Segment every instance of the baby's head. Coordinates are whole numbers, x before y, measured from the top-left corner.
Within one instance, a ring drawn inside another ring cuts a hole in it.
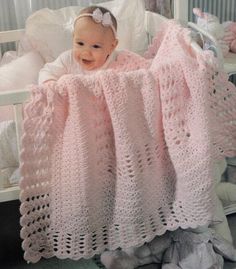
[[[73,43],[73,55],[76,61],[81,65],[83,69],[88,70],[93,70],[102,67],[106,60],[116,47],[118,42],[116,37],[117,23],[115,18],[110,11],[102,7],[92,6],[82,9],[79,15],[75,20],[74,24]]]

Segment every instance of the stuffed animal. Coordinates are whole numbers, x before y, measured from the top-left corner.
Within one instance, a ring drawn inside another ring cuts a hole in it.
[[[236,262],[236,251],[233,245],[219,235],[214,230],[207,228],[202,229],[191,229],[185,230],[179,229],[172,232],[166,232],[164,235],[155,237],[151,242],[147,243],[140,247],[127,249],[126,251],[119,250],[109,251],[105,251],[101,256],[101,263],[108,269],[132,269],[149,264],[156,264],[155,268],[170,269],[180,269],[199,268],[203,269],[216,268],[223,268],[224,258]]]
[[[197,26],[198,24],[199,26],[207,31],[209,31],[216,39],[220,39],[223,38],[224,34],[224,29],[222,24],[220,24],[219,19],[219,18],[212,14],[204,12],[199,8],[193,8],[193,13],[195,14],[197,22]]]
[[[229,30],[230,28],[231,33],[233,33],[234,37],[231,42],[230,44],[230,48],[231,52],[236,53],[236,22],[231,22],[230,26]]]
[[[224,173],[227,167],[227,163],[225,159],[222,160],[215,163],[214,172],[215,186],[217,197],[215,211],[215,218],[210,226],[212,228],[225,239],[231,243],[233,242],[232,236],[224,210],[224,204],[226,204],[230,202],[234,199],[236,202],[236,185],[232,183],[227,183],[223,181],[222,180],[222,176]],[[230,186],[228,185],[226,184],[230,184]]]
[[[198,26],[211,34],[217,41],[221,49],[223,56],[225,56],[228,54],[229,50],[229,43],[224,40],[225,32],[224,26],[220,23],[219,18],[212,14],[205,12],[201,12],[203,11],[199,8],[193,8],[193,13],[195,14],[196,18],[196,22]]]
[[[231,52],[236,53],[236,22],[228,21],[226,22],[224,22],[223,25],[225,32],[224,38],[223,38],[227,43]]]
[[[212,14],[205,12],[201,12],[203,11],[199,8],[193,8],[193,13],[194,13],[196,17],[196,21],[197,25],[203,29],[211,34],[217,40],[222,51],[223,56],[227,56],[228,52],[230,51],[234,53],[236,53],[236,22],[228,21],[221,24],[219,20],[219,18]]]

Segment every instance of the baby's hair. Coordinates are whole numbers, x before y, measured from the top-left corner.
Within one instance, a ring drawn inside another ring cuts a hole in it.
[[[111,11],[103,7],[99,6],[91,6],[87,7],[83,9],[79,12],[79,15],[81,15],[85,13],[87,13],[92,14],[94,10],[95,11],[98,7],[100,9],[103,14],[106,14],[104,13],[108,12],[110,13],[112,22],[115,29],[116,31],[117,29],[117,21],[115,17],[111,12]]]

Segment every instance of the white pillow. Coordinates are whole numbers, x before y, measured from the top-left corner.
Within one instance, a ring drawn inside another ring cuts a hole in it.
[[[67,7],[56,10],[53,10],[46,8],[40,10],[34,13],[26,20],[26,24],[25,31],[26,35],[31,42],[32,47],[39,52],[46,62],[50,62],[57,58],[62,52],[71,48],[72,46],[72,40],[73,22],[75,18],[81,9],[81,7]]]
[[[118,31],[117,31],[119,42],[118,49],[126,49],[130,50],[139,54],[143,54],[147,49],[148,41],[147,34],[145,28],[145,5],[143,0],[113,0],[115,1],[110,1],[98,4],[99,5],[109,9],[117,19],[118,27]]]
[[[15,51],[8,51],[4,53],[0,61],[0,67],[4,65],[9,63],[17,58],[17,52]]]
[[[37,83],[37,80],[39,71],[43,66],[45,62],[44,61],[38,52],[34,51],[32,51],[12,61],[11,62],[0,67],[0,80],[1,82],[0,87],[0,91],[4,91],[17,89],[24,88],[27,84]]]
[[[51,10],[47,8],[37,11],[28,18],[26,22],[26,35],[30,40],[33,48],[37,50],[47,62],[53,61],[55,59],[64,51],[70,49],[72,46],[72,41],[73,21],[83,7],[73,6],[70,7],[67,7],[56,10]],[[142,0],[114,0],[98,4],[107,8],[113,13],[117,20],[118,24],[118,36],[119,42],[118,49],[127,49],[140,54],[144,52],[147,46],[147,37],[144,26],[145,12],[145,7]]]
[[[17,142],[16,141],[16,132],[15,123],[12,121],[3,121],[5,122],[0,122],[0,169],[3,169],[9,167],[17,167],[19,163],[18,162]]]
[[[12,121],[3,121],[5,122],[0,122],[0,189],[7,187],[11,184],[16,184],[19,180],[19,169],[17,169],[19,163],[16,138],[16,132],[15,123]]]
[[[45,63],[43,59],[38,52],[32,51],[16,59],[11,61],[11,62],[0,67],[0,92],[5,91],[20,89],[25,88],[29,84],[37,83],[38,75],[39,71]],[[13,119],[12,107],[8,106],[0,107],[0,121]]]

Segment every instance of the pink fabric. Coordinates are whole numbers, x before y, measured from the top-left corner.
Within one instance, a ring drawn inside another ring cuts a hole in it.
[[[236,22],[228,21],[226,22],[223,23],[223,24],[225,32],[223,40],[226,42],[229,48],[229,51],[236,53]]]
[[[230,45],[230,50],[234,53],[236,53],[236,22],[232,22],[229,28],[229,29],[234,36],[234,37],[231,42]]]
[[[137,66],[129,55],[130,71],[125,73],[117,62],[116,69],[99,72],[95,76],[69,75],[63,77],[56,83],[33,87],[31,100],[25,109],[24,133],[22,141],[21,164],[21,218],[23,245],[26,260],[36,262],[42,257],[54,256],[73,259],[88,258],[107,249],[124,248],[141,245],[168,230],[172,230],[203,225],[211,221],[214,207],[213,159],[228,155],[236,155],[236,137],[235,114],[236,92],[234,87],[218,69],[211,53],[206,52],[196,55],[190,48],[189,30],[183,28],[172,21],[165,26],[147,54],[151,59],[151,64],[143,62]]]

